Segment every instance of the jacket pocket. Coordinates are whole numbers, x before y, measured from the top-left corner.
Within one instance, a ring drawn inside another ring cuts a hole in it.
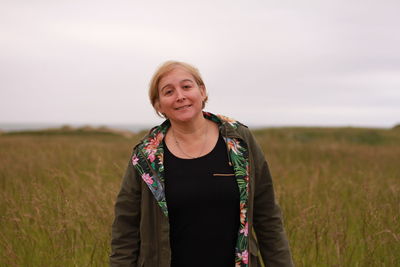
[[[233,173],[213,173],[213,176],[216,177],[233,177],[236,175]]]

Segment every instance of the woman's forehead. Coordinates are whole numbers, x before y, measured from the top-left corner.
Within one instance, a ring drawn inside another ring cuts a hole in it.
[[[174,82],[177,82],[190,81],[194,82],[195,80],[193,76],[190,72],[183,68],[178,66],[179,67],[176,67],[162,76],[159,83],[159,87],[163,87],[167,84]]]

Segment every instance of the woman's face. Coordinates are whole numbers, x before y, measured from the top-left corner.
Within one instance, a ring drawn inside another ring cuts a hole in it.
[[[162,113],[172,121],[179,122],[187,122],[195,119],[202,114],[203,102],[206,98],[206,94],[204,86],[199,86],[192,75],[184,69],[180,67],[177,67],[161,78],[158,86],[159,94],[159,98],[156,104],[157,110]]]

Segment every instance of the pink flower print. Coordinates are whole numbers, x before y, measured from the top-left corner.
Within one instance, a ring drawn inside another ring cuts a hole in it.
[[[240,261],[236,262],[236,266],[241,266],[241,264],[239,263],[243,262],[244,264],[248,264],[248,254],[247,250],[245,250],[241,253],[237,253],[237,257],[239,260]]]
[[[150,139],[146,147],[145,146],[145,150],[156,150],[158,147],[164,136],[162,133],[160,133],[155,136],[155,137]]]
[[[248,251],[246,250],[244,250],[242,254],[241,254],[243,262],[243,263],[248,264]]]
[[[155,154],[153,150],[148,156],[148,159],[151,161],[149,162],[153,162],[155,159]]]
[[[248,224],[247,221],[243,229],[240,230],[240,233],[244,233],[244,236],[248,236]]]
[[[138,163],[139,158],[136,156],[136,153],[132,158],[132,163],[135,167],[136,163],[137,165]]]
[[[153,180],[151,176],[149,174],[145,173],[142,175],[142,179],[148,184],[153,184]]]

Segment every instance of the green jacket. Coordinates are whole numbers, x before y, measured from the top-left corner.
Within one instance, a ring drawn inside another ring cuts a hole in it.
[[[162,141],[171,123],[167,120],[162,124],[152,129],[134,149],[125,174],[122,183],[115,205],[115,216],[112,231],[110,266],[135,266],[170,267],[170,256],[169,229],[168,212],[164,189],[164,173]],[[275,200],[272,181],[267,163],[260,147],[247,127],[238,122],[220,115],[204,112],[204,117],[218,124],[219,130],[227,145],[228,158],[233,166],[240,194],[240,223],[236,247],[236,267],[249,267],[261,266],[259,255],[266,266],[293,266],[290,250],[283,226],[280,209]],[[199,252],[199,257],[207,252]]]

